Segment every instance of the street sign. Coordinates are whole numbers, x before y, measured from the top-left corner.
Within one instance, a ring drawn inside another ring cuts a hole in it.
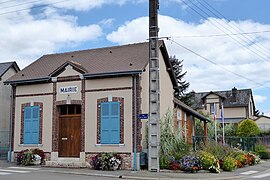
[[[139,119],[148,119],[148,114],[139,114]]]

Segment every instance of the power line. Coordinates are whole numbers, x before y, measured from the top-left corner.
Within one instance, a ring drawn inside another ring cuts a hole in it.
[[[3,4],[16,1],[17,0],[10,0],[8,1],[0,2],[0,4]]]
[[[0,9],[7,9],[20,6],[30,4],[34,4],[34,3],[42,1],[43,0],[37,0],[35,1],[27,2],[19,4],[9,6],[1,7]]]
[[[226,34],[232,39],[247,49],[255,54],[259,57],[259,59],[270,62],[270,60],[267,59],[263,56],[258,53],[252,49],[251,49],[246,45],[244,44],[240,41],[235,38],[231,35],[230,35],[225,31],[221,27],[217,26],[216,23],[221,26],[224,26],[221,23],[215,20],[213,21],[215,22],[209,21],[208,22],[221,31]],[[207,19],[207,17],[206,17],[201,13],[197,10],[191,6],[184,0],[181,1],[196,13],[200,16],[204,18],[205,19]],[[210,17],[210,15],[195,4],[191,1],[191,2],[195,7],[205,14]],[[225,28],[225,29],[231,33],[234,33],[229,30]],[[247,44],[249,44],[248,42]]]
[[[206,4],[206,6],[202,3],[201,2],[196,0],[196,2],[197,2],[207,9],[209,11],[216,16],[220,18],[220,17],[225,19],[229,19],[227,18],[216,9],[204,0],[200,0]],[[255,49],[259,48],[259,51],[260,52],[265,55],[269,58],[270,57],[269,54],[269,49],[268,49],[262,45],[257,43],[254,43],[255,46],[258,47]],[[228,24],[230,23],[226,24],[228,26],[234,30],[239,33],[241,33],[244,31],[237,26],[233,24]],[[251,43],[253,44],[253,41],[252,37],[248,34],[241,34],[242,37],[247,40]],[[211,9],[207,8],[210,7]]]
[[[167,40],[169,40],[177,45],[190,52],[201,58],[206,61],[217,66],[221,69],[225,71],[229,72],[243,79],[247,80],[256,84],[262,87],[264,87],[270,89],[270,87],[266,86],[263,84],[255,81],[251,79],[246,77],[243,75],[236,73],[235,72],[230,70],[227,68],[221,66],[217,63],[205,57],[194,51],[179,43],[175,41],[168,37]]]
[[[263,31],[244,32],[240,33],[224,34],[214,34],[198,35],[191,35],[175,36],[171,36],[169,37],[178,38],[200,38],[215,37],[219,37],[234,36],[238,36],[244,34],[257,34],[266,33],[270,33],[270,30],[265,30]]]
[[[50,3],[42,5],[35,6],[30,9],[34,9],[46,7],[52,5],[61,3],[66,2],[71,0],[61,0],[63,1],[59,1],[52,3]],[[12,13],[19,12],[27,10],[29,10],[29,8],[25,8],[21,9],[12,11],[4,12],[5,13],[0,13],[0,15],[4,15]]]

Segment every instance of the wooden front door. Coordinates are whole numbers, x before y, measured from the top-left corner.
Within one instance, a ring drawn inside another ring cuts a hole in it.
[[[60,107],[59,128],[59,157],[78,157],[80,156],[81,138],[81,116],[80,107],[76,105],[65,105],[67,106],[62,106]]]

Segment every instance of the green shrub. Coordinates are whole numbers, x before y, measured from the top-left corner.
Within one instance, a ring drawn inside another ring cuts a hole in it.
[[[259,156],[261,159],[270,159],[270,152],[267,150],[260,150],[256,152]]]
[[[168,169],[169,167],[169,162],[170,162],[167,156],[160,156],[160,169]]]
[[[266,151],[267,150],[267,146],[266,146],[262,144],[255,144],[255,152],[260,151]]]
[[[258,135],[260,132],[260,130],[258,126],[253,120],[247,119],[243,121],[238,125],[238,126],[236,134],[241,137],[249,137]]]
[[[184,156],[189,154],[192,150],[192,146],[185,142],[184,140],[180,138],[179,133],[181,132],[176,132],[174,128],[173,120],[173,116],[171,112],[171,111],[168,110],[165,115],[161,118],[160,123],[160,133],[161,131],[160,138],[160,153],[159,151],[160,159],[160,168],[169,168],[170,159],[173,157],[174,159],[179,160]]]
[[[201,149],[206,152],[208,152],[215,156],[218,160],[222,160],[223,159],[227,156],[231,155],[233,151],[233,149],[227,146],[223,146],[221,143],[217,143],[213,141],[209,141],[206,145],[202,145]]]
[[[223,164],[222,169],[225,171],[233,171],[236,167],[236,161],[233,157],[229,156],[225,158]]]

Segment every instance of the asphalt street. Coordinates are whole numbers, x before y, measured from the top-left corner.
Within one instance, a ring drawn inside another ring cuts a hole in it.
[[[136,179],[153,180],[157,179],[164,180],[187,179],[192,180],[205,179],[209,180],[234,179],[239,179],[254,180],[252,179],[269,180],[270,178],[270,161],[264,161],[257,165],[253,166],[248,166],[244,168],[238,169],[232,172],[223,172],[216,174],[210,173],[206,171],[199,171],[199,173],[189,173],[169,171],[163,171],[156,173],[145,171],[136,171],[138,172],[124,170],[114,171],[98,171],[86,168],[81,169],[61,168],[52,168],[37,166],[27,166],[29,167],[18,166],[13,163],[8,163],[5,161],[0,161],[0,180],[46,180],[50,179],[65,180],[72,180],[76,179],[85,180],[97,180],[120,179]]]

